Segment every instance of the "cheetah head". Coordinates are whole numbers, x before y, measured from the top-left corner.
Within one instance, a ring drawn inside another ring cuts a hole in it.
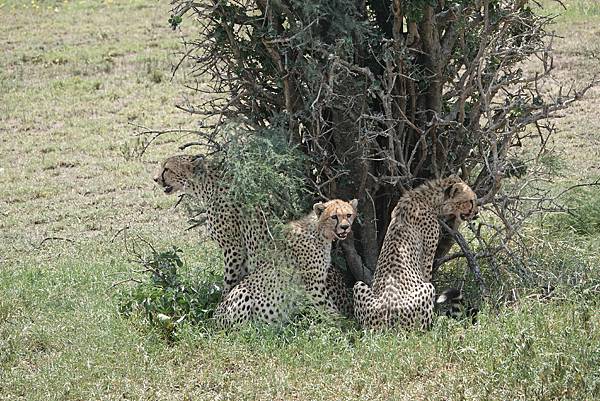
[[[179,191],[184,190],[188,183],[199,167],[204,165],[204,159],[201,155],[197,156],[183,155],[176,155],[168,158],[162,162],[157,173],[153,179],[163,189],[166,194],[172,194]]]
[[[323,233],[325,237],[330,240],[345,240],[351,231],[351,227],[357,213],[358,200],[354,199],[348,202],[336,199],[324,203],[320,202],[315,204],[313,208],[318,218],[318,225],[319,231]]]
[[[448,185],[444,190],[444,201],[442,206],[441,215],[451,217],[455,217],[457,222],[460,222],[466,220],[471,220],[477,217],[478,211],[477,200],[477,196],[471,188],[458,177],[451,177],[450,183]]]

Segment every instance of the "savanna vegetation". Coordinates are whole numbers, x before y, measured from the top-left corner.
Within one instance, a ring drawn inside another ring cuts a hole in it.
[[[154,399],[159,400],[238,400],[523,399],[600,399],[600,337],[599,300],[600,191],[596,185],[574,188],[558,198],[568,209],[561,213],[542,213],[529,220],[519,232],[528,249],[525,271],[503,258],[486,278],[491,291],[475,326],[440,317],[428,333],[364,333],[349,322],[341,326],[302,318],[281,329],[250,327],[234,332],[217,331],[204,321],[217,297],[221,260],[219,252],[200,229],[189,230],[186,211],[154,187],[151,178],[160,158],[178,152],[177,146],[197,139],[183,132],[160,136],[147,147],[153,136],[140,127],[189,129],[195,122],[173,105],[183,104],[189,92],[180,85],[186,77],[171,78],[170,70],[180,49],[179,33],[169,29],[170,4],[140,1],[32,1],[0,0],[0,183],[3,189],[0,199],[0,400]],[[599,90],[594,88],[553,122],[558,130],[536,162],[550,177],[537,185],[554,196],[573,186],[596,181],[600,176]],[[566,12],[557,3],[549,3],[545,13],[563,13],[550,28],[556,31],[553,83],[586,83],[599,71],[600,6],[592,0],[566,0]],[[439,284],[474,285],[463,260],[443,265],[437,279]],[[156,277],[140,272],[140,259],[173,274]],[[540,287],[549,284],[555,288],[548,298]],[[193,34],[194,26],[181,25],[182,34]]]

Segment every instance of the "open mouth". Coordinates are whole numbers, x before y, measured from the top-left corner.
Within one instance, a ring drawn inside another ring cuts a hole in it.
[[[343,232],[339,233],[336,233],[337,238],[341,240],[343,240],[347,238],[348,234],[348,232]]]
[[[168,185],[164,187],[164,191],[166,194],[170,194],[173,190],[173,187],[169,185]]]

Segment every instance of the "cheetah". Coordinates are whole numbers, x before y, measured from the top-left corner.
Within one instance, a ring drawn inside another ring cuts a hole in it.
[[[166,158],[160,165],[154,181],[169,195],[179,192],[183,192],[203,205],[206,210],[206,222],[209,235],[219,246],[223,253],[225,265],[223,288],[223,298],[251,271],[264,267],[267,263],[264,256],[275,246],[264,214],[261,210],[244,208],[238,203],[232,201],[229,188],[225,183],[223,167],[217,163],[207,159],[201,155],[177,155]],[[352,316],[352,297],[344,284],[342,274],[331,265],[327,271],[326,284],[330,300],[341,313],[347,316]]]
[[[153,180],[169,195],[179,192],[184,192],[203,206],[206,210],[206,224],[209,235],[219,246],[223,253],[225,266],[223,288],[224,296],[247,275],[249,270],[255,269],[258,263],[255,259],[261,253],[263,245],[271,241],[269,230],[264,214],[258,209],[248,210],[232,200],[228,186],[224,184],[224,175],[221,167],[215,162],[210,161],[200,155],[195,156],[187,155],[176,155],[168,158],[162,162]]]
[[[333,241],[346,239],[356,216],[358,200],[347,202],[336,199],[323,203],[316,203],[313,207],[313,211],[302,219],[288,223],[284,229],[283,248],[285,258],[291,267],[290,271],[276,262],[274,266],[265,267],[249,274],[234,288],[217,308],[215,317],[219,326],[226,327],[250,321],[256,321],[269,324],[288,320],[290,311],[297,309],[298,299],[294,289],[298,286],[303,294],[307,295],[309,304],[319,307],[323,307],[328,311],[337,314],[341,312],[328,291],[332,288],[327,278],[336,273],[331,273],[331,250]]]
[[[444,179],[437,179],[429,181],[419,187],[404,194],[394,208],[377,264],[372,288],[360,281],[353,286],[354,310],[355,316],[362,327],[375,330],[399,326],[406,329],[426,329],[431,325],[435,294],[435,289],[431,282],[432,266],[440,232],[438,217],[454,217],[457,225],[463,221],[475,218],[478,212],[476,193],[457,176],[451,176]]]

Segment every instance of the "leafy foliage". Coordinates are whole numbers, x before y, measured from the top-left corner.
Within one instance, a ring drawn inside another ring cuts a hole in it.
[[[181,272],[184,265],[180,255],[181,249],[174,248],[160,252],[153,250],[151,256],[142,261],[146,273],[135,287],[130,288],[120,295],[119,312],[125,316],[130,316],[134,313],[140,313],[151,325],[161,329],[168,338],[172,338],[177,327],[184,323],[196,324],[209,322],[216,307],[221,297],[221,290],[216,283],[221,282],[222,278],[213,273],[199,272],[199,277],[192,278],[191,274],[185,275]]]
[[[298,218],[310,207],[306,189],[303,155],[298,148],[290,147],[283,139],[281,128],[276,126],[263,129],[251,135],[244,135],[239,130],[230,126],[225,128],[234,132],[228,132],[229,138],[226,155],[224,161],[224,169],[227,175],[232,197],[242,205],[246,207],[259,207],[263,210],[268,211],[268,216],[285,221]]]

